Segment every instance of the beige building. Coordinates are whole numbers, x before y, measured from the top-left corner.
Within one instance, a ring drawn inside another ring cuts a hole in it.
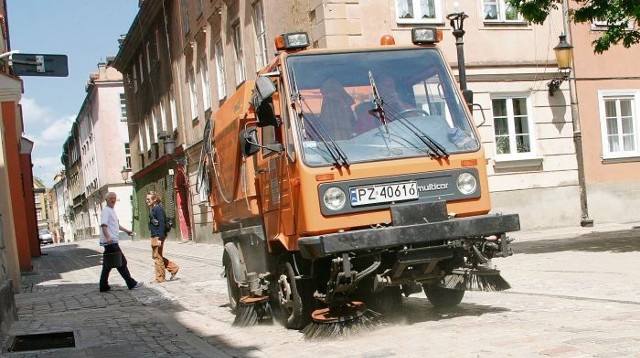
[[[121,172],[130,168],[127,120],[127,113],[124,107],[124,99],[122,75],[111,64],[112,59],[108,57],[107,62],[98,63],[98,71],[90,75],[86,87],[87,94],[82,104],[63,152],[62,161],[65,165],[66,178],[69,188],[71,210],[65,210],[71,223],[71,235],[65,232],[66,241],[77,239],[91,239],[99,236],[100,214],[104,204],[103,198],[107,192],[115,192],[119,200],[116,210],[122,226],[130,227],[133,215],[129,198],[132,192],[131,185],[123,180]]]
[[[457,10],[452,2],[441,0],[416,1],[398,0],[338,0],[309,2],[261,0],[257,1],[186,1],[142,2],[139,12],[121,46],[114,64],[128,79],[126,90],[130,127],[139,129],[131,132],[132,158],[137,202],[140,207],[143,195],[148,189],[163,192],[168,211],[179,225],[175,235],[184,240],[194,238],[202,242],[212,239],[210,210],[205,200],[198,169],[205,121],[246,79],[251,79],[275,51],[273,38],[283,32],[304,31],[309,33],[314,47],[340,47],[377,46],[382,35],[392,35],[398,44],[410,44],[410,30],[417,26],[435,26],[445,33],[440,46],[452,67],[457,68],[456,43],[447,14],[463,10],[468,16],[464,23],[464,49],[468,88],[474,92],[474,113],[487,152],[489,177],[494,212],[520,213],[522,229],[579,225],[581,220],[580,189],[569,99],[569,86],[565,81],[552,97],[546,84],[558,75],[554,50],[563,27],[562,11],[553,12],[545,25],[529,25],[502,0],[462,2]],[[145,229],[145,211],[139,209],[140,226]],[[170,156],[167,151],[174,143],[176,149]]]

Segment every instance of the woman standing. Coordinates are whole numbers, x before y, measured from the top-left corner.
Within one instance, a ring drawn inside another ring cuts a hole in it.
[[[164,209],[161,204],[161,200],[155,191],[148,191],[146,198],[146,202],[150,209],[149,216],[149,228],[151,237],[152,257],[154,261],[155,269],[155,278],[156,282],[161,283],[165,282],[165,270],[171,273],[170,280],[174,280],[179,270],[179,266],[173,262],[167,259],[163,255],[163,248],[166,237],[165,224],[167,219]]]

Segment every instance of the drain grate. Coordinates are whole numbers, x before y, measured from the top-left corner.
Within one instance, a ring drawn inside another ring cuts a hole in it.
[[[26,335],[16,336],[13,341],[9,349],[9,352],[18,352],[49,349],[70,348],[75,347],[75,340],[73,332],[55,332],[51,333]]]

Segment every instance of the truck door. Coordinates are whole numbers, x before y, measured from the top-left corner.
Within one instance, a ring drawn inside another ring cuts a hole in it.
[[[262,208],[265,233],[268,240],[281,240],[288,247],[287,238],[295,234],[295,227],[291,187],[289,177],[289,162],[285,151],[278,153],[263,147],[258,154],[257,163],[257,182],[260,192],[260,203]],[[280,144],[284,146],[283,134],[285,123],[278,126],[266,126],[261,128],[259,132],[262,145]],[[280,96],[274,95],[273,102],[278,104]]]

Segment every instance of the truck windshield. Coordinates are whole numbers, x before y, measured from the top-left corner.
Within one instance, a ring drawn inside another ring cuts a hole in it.
[[[458,153],[479,150],[479,144],[464,109],[464,104],[455,89],[457,85],[448,72],[439,51],[432,48],[412,48],[360,52],[321,54],[300,53],[287,57],[286,64],[291,86],[298,93],[292,93],[292,98],[296,98],[298,132],[301,138],[303,158],[309,166],[323,166],[335,164],[336,160],[325,143],[327,138],[331,138],[351,163],[421,156],[436,158]]]

